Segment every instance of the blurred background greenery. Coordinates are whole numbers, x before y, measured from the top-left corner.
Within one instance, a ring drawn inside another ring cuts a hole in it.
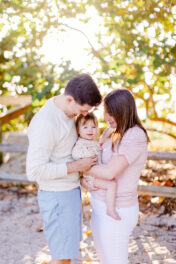
[[[69,79],[79,73],[84,72],[91,74],[100,88],[102,94],[104,95],[113,89],[120,87],[126,87],[132,91],[136,99],[139,114],[150,134],[151,138],[158,142],[152,149],[156,150],[161,148],[161,140],[166,150],[176,146],[176,41],[176,0],[125,0],[111,0],[107,1],[97,0],[8,0],[0,0],[0,96],[14,95],[32,95],[32,106],[28,113],[3,125],[3,131],[8,131],[22,129],[26,127],[32,117],[45,102],[50,97],[61,93]],[[0,112],[4,113],[15,106],[0,105]],[[101,122],[103,117],[101,112],[99,117]]]

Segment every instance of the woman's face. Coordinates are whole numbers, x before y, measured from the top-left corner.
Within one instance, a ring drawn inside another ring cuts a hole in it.
[[[113,116],[110,115],[104,107],[104,118],[107,123],[108,123],[111,128],[116,128],[117,126],[117,124]]]

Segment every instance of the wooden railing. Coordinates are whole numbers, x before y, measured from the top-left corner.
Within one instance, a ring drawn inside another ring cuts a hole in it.
[[[138,194],[143,195],[159,196],[164,197],[176,198],[176,187],[164,187],[152,185],[153,184],[149,185],[150,184],[145,185],[140,182],[138,186]],[[168,160],[176,161],[176,153],[168,152],[148,152],[148,160],[165,160],[170,161]],[[14,182],[12,181],[23,183],[30,183],[27,178],[26,175],[13,174],[5,173],[0,173],[0,181],[7,182]],[[0,151],[3,152],[17,152],[26,153],[27,151],[28,146],[24,144],[0,144]]]
[[[5,105],[13,105],[18,106],[10,110],[5,113],[2,113],[0,116],[0,144],[1,142],[2,143],[2,125],[9,122],[11,120],[18,117],[19,116],[26,113],[30,107],[32,102],[32,96],[28,95],[25,96],[0,96],[0,104]],[[2,164],[3,160],[3,151],[0,150],[0,164]],[[1,144],[1,146],[2,147],[3,145]],[[12,146],[11,146],[12,148],[14,147]]]
[[[1,144],[2,142],[2,133],[1,126],[6,123],[8,123],[11,119],[16,118],[20,115],[26,113],[31,105],[32,100],[31,96],[18,96],[14,97],[10,96],[6,96],[4,97],[0,96],[0,104],[7,105],[19,105],[19,106],[13,109],[8,111],[4,114],[0,115],[0,165],[2,162],[2,153],[5,152],[9,152],[26,153],[28,148],[28,146],[23,144]],[[176,187],[164,187],[152,185],[146,184],[148,185],[141,184],[141,180],[138,186],[138,193],[142,195],[147,195],[167,197],[176,198]],[[27,179],[26,175],[13,174],[7,173],[0,173],[0,182],[8,182],[6,183],[12,182],[29,183],[28,179]],[[157,160],[176,161],[176,153],[168,152],[148,152],[148,160]]]

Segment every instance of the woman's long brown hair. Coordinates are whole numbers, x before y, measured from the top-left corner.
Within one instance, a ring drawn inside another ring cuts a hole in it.
[[[136,125],[140,127],[145,133],[147,138],[147,142],[149,142],[150,141],[146,130],[143,126],[138,116],[137,111],[137,110],[134,98],[131,92],[127,89],[123,88],[124,89],[118,89],[111,92],[104,98],[104,103],[105,111],[107,111],[109,115],[113,116],[115,120],[117,125],[115,130],[114,131],[111,135],[112,142],[114,147],[114,143],[119,139],[119,145],[125,133],[128,129],[133,127]]]

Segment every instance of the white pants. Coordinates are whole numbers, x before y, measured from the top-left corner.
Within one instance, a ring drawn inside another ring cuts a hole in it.
[[[92,197],[92,205],[93,209],[92,214],[92,228],[96,251],[99,258],[101,264],[128,264],[128,249],[129,237],[137,223],[139,210],[138,204],[130,207],[120,208],[116,208],[122,220],[120,221],[114,219],[106,214],[106,207],[105,203]]]

